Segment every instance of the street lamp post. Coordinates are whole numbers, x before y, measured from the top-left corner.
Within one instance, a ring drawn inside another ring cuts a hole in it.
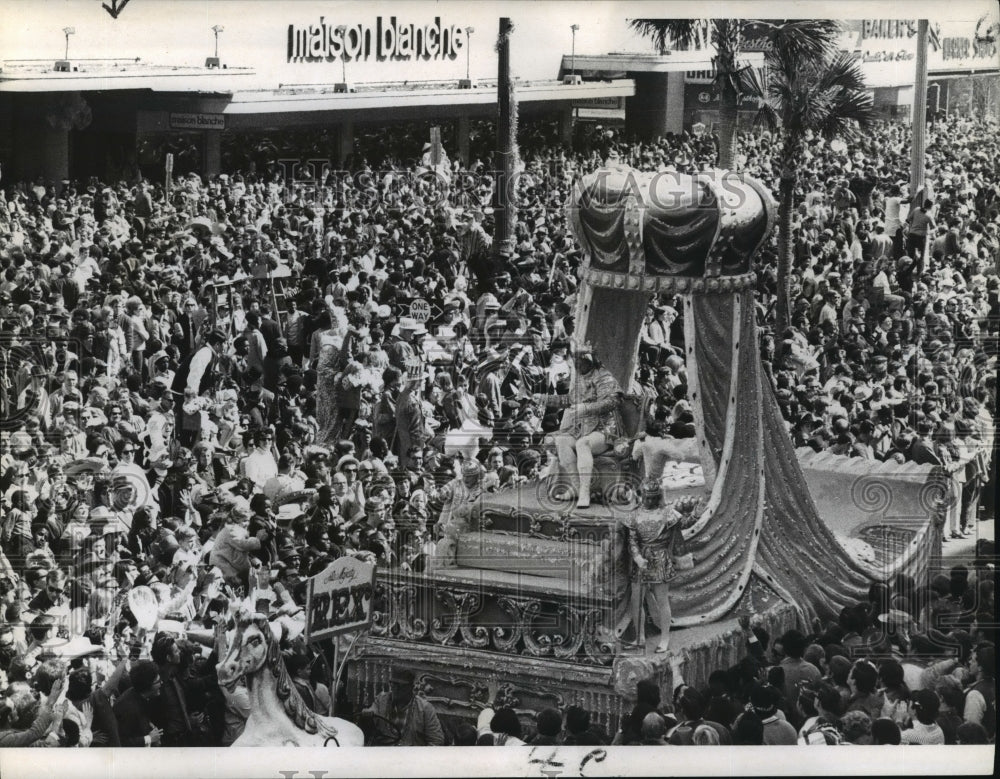
[[[471,40],[471,36],[475,31],[474,27],[465,27],[465,31],[467,36],[466,42],[467,62],[467,68],[466,79],[471,81],[470,72],[470,58]]]
[[[459,84],[459,89],[470,89],[473,87],[470,74],[471,36],[476,31],[474,27],[469,26],[464,28],[466,35],[465,48],[466,46],[466,75],[465,79],[460,79]]]
[[[581,81],[580,77],[575,74],[575,42],[576,32],[581,27],[577,24],[572,24],[570,28],[572,35],[571,62],[571,73],[567,76],[564,77],[564,84],[577,84]]]
[[[206,58],[205,65],[206,68],[220,68],[220,62],[218,54],[218,45],[219,33],[224,32],[224,27],[221,25],[215,25],[211,27],[214,34],[215,49],[214,50],[214,56]]]
[[[213,30],[215,41],[215,49],[214,56],[218,59],[218,39],[219,33],[224,32],[224,27],[220,25],[214,25],[211,29]]]
[[[65,37],[65,50],[64,59],[68,60],[68,51],[69,39],[70,35],[75,34],[75,27],[67,27],[63,29]]]
[[[334,91],[340,93],[348,93],[353,91],[347,80],[346,71],[346,40],[345,47],[340,56],[342,67],[342,82],[334,85]],[[340,38],[344,40],[346,35],[347,25],[338,25],[335,29]]]
[[[571,75],[575,76],[575,39],[576,33],[580,26],[576,24],[572,24],[571,27],[572,36],[571,59]]]

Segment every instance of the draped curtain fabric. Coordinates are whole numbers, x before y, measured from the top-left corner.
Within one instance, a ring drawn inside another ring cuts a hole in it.
[[[643,242],[646,275],[673,275],[695,277],[703,275],[706,259],[718,232],[721,216],[720,205],[713,191],[705,184],[687,177],[673,189],[659,188],[654,197],[649,193],[650,177],[598,174],[586,188],[578,193],[577,206],[578,236],[592,254],[594,266],[610,271],[627,272],[629,268],[629,253],[624,230],[625,203],[632,195],[642,204]]]
[[[574,208],[578,228],[575,232],[579,241],[585,245],[593,259],[593,265],[602,269],[623,273],[629,270],[629,252],[623,227],[625,215],[623,205],[629,193],[624,187],[617,186],[605,177],[598,177],[584,190],[578,193],[577,204],[580,208]]]
[[[705,261],[716,237],[721,218],[719,204],[713,192],[702,183],[692,181],[691,186],[693,199],[680,196],[663,198],[661,203],[658,195],[653,203],[648,200],[644,215],[643,249],[645,253],[646,273],[653,275],[703,276],[705,268]]]
[[[730,223],[723,225],[713,251],[718,257],[722,275],[741,275],[749,272],[752,268],[752,258],[768,229],[767,211],[761,210],[748,222],[740,224]]]

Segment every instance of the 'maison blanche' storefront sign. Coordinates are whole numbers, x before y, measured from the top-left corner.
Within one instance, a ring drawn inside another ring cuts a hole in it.
[[[463,27],[442,24],[440,17],[436,17],[428,24],[400,23],[395,16],[377,17],[374,24],[334,25],[321,16],[318,23],[302,26],[292,24],[288,25],[287,58],[289,62],[330,62],[340,59],[352,61],[375,59],[379,61],[390,60],[402,61],[407,60],[455,59],[467,42],[467,35]]]
[[[221,114],[189,113],[182,113],[170,112],[169,117],[169,124],[171,129],[180,130],[225,130],[225,116]]]

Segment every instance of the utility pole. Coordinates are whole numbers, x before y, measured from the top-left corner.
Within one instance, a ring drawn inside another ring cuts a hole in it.
[[[928,19],[918,19],[916,62],[912,123],[910,193],[911,201],[925,185],[926,114],[927,110],[927,86],[928,82],[927,63]]]
[[[499,273],[514,254],[514,227],[516,219],[516,210],[512,202],[515,166],[517,158],[517,107],[513,81],[510,70],[510,37],[514,28],[511,18],[503,17],[499,19],[498,47],[497,126],[496,179],[493,201],[495,223],[493,241],[493,273]]]

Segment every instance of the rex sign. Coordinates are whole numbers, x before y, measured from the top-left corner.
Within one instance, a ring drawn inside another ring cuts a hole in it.
[[[306,607],[306,642],[311,643],[340,634],[369,628],[371,622],[375,566],[351,557],[341,557],[320,573],[308,580]]]

